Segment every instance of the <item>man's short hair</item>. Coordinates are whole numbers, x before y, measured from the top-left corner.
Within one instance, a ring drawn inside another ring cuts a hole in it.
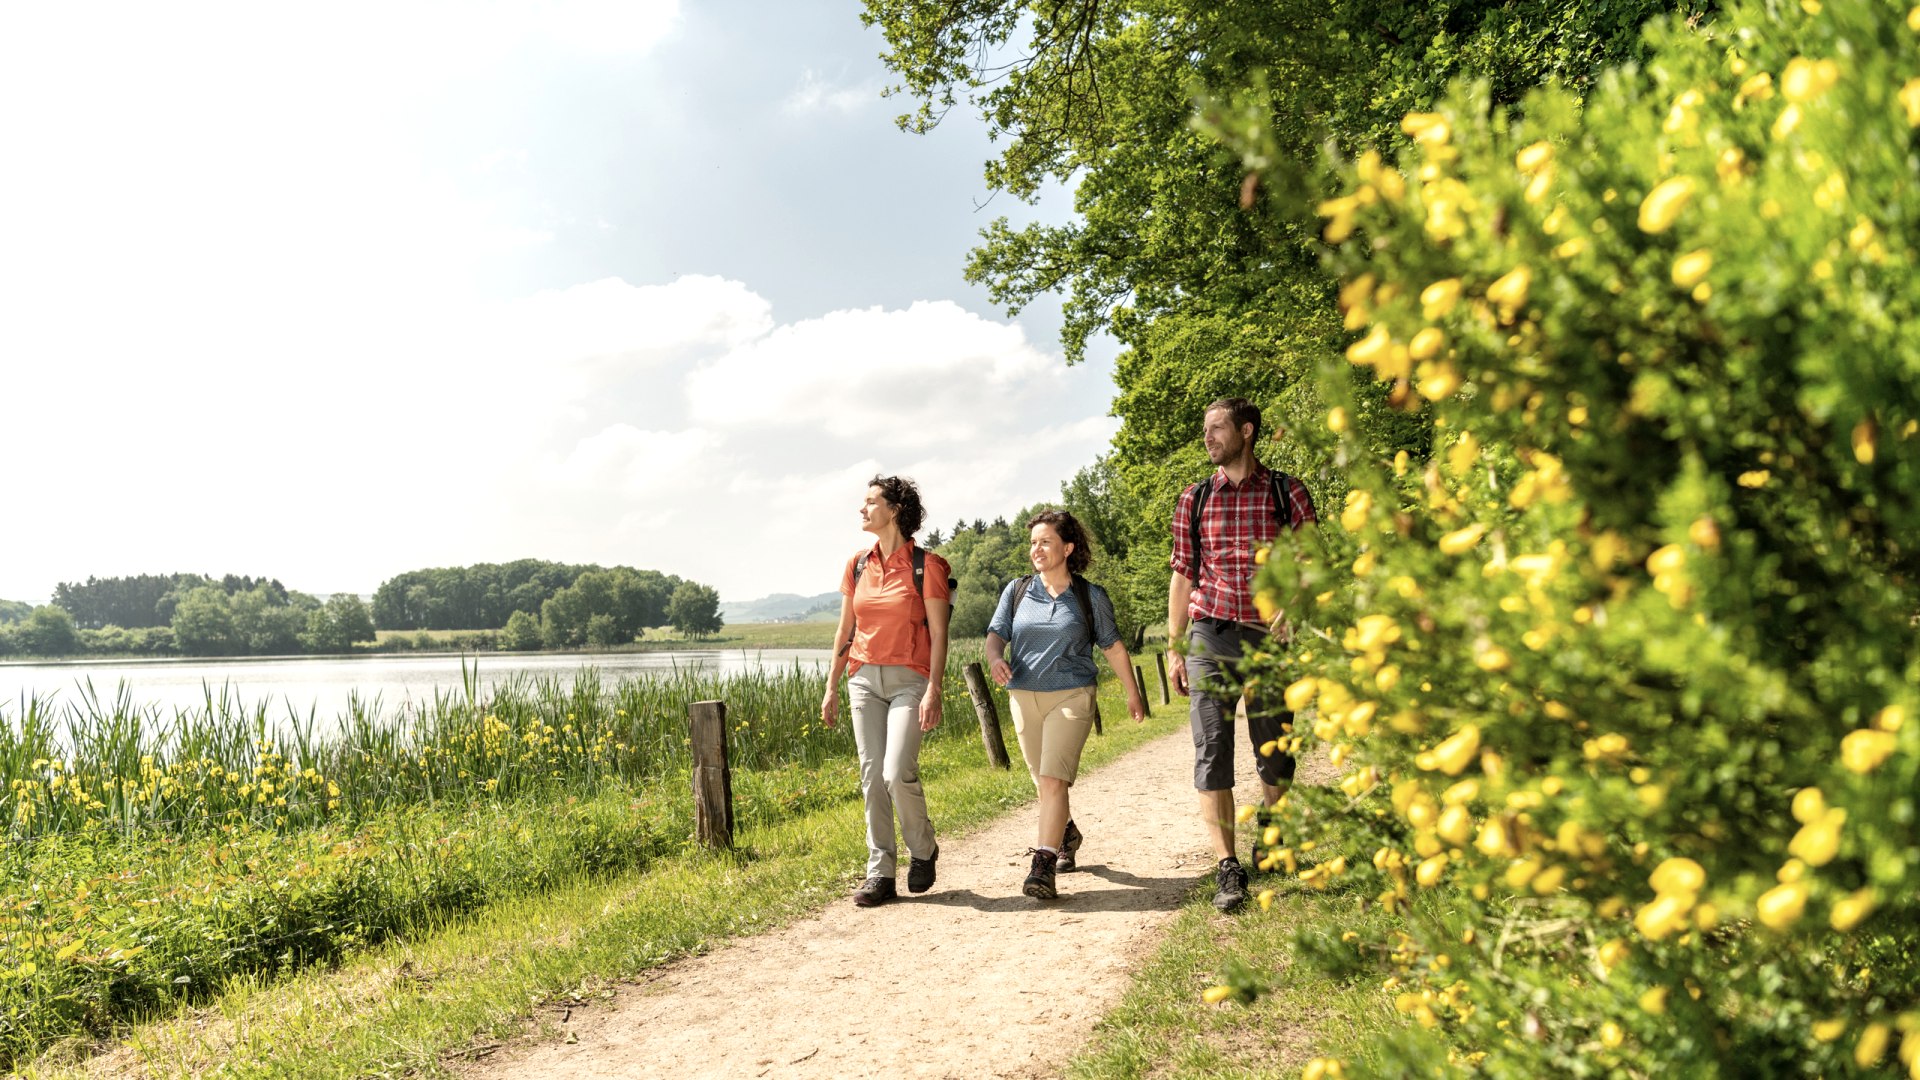
[[[1231,422],[1237,430],[1244,425],[1251,424],[1253,429],[1250,441],[1256,441],[1259,434],[1262,417],[1260,408],[1247,399],[1240,397],[1228,397],[1216,400],[1207,406],[1205,412],[1223,409],[1229,412]]]

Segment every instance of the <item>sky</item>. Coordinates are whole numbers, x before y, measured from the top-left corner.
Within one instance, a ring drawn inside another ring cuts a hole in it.
[[[1010,319],[962,276],[967,253],[991,219],[1068,221],[1071,195],[1054,189],[1033,206],[988,191],[981,167],[995,150],[978,118],[957,108],[927,137],[898,131],[878,32],[862,26],[856,0],[568,0],[480,5],[346,1],[302,8],[252,3],[7,5],[0,17],[0,441],[12,458],[0,471],[0,599],[46,603],[57,582],[140,573],[252,574],[310,593],[362,592],[407,569],[532,558],[656,569],[714,585],[727,601],[830,591],[845,558],[863,544],[856,509],[874,473],[904,473],[920,482],[931,526],[1003,516],[1050,498],[1112,438],[1112,343],[1070,368],[1060,355],[1058,302],[1046,299]]]

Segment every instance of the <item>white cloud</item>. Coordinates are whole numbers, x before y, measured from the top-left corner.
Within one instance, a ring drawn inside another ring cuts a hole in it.
[[[784,327],[732,351],[692,374],[687,383],[692,416],[715,425],[784,427],[817,430],[844,441],[910,447],[967,444],[1026,406],[1044,408],[1047,397],[1059,388],[1060,363],[1031,346],[1019,326],[982,319],[949,301],[920,301],[904,310],[869,309],[837,312]]]
[[[841,84],[822,77],[812,69],[804,69],[799,83],[781,103],[782,110],[791,115],[805,115],[823,113],[848,113],[880,101],[880,85],[871,81],[851,85]]]

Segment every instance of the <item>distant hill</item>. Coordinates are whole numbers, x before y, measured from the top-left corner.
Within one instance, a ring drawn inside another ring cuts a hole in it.
[[[720,608],[721,617],[729,624],[767,622],[806,621],[824,611],[831,611],[837,614],[840,598],[836,591],[809,596],[781,593],[750,601],[723,601]]]

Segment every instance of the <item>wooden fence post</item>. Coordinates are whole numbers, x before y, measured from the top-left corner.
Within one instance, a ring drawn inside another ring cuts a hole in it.
[[[693,756],[693,787],[696,823],[696,840],[708,848],[732,848],[734,821],[727,751],[726,707],[723,701],[700,701],[689,705],[689,718]]]
[[[975,709],[987,755],[991,764],[1002,769],[1010,769],[1010,763],[1001,732],[999,720],[987,679],[979,663],[971,662],[964,667],[964,678]]]
[[[1134,665],[1135,684],[1144,704],[1146,699],[1146,685],[1144,679],[1144,672],[1139,664]]]
[[[1158,675],[1161,705],[1171,705],[1171,696],[1165,658],[1165,653],[1155,653],[1156,666]]]

